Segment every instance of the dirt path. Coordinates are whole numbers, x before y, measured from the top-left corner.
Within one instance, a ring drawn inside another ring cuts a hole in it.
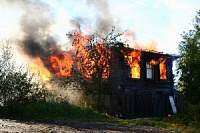
[[[42,121],[28,121],[16,120],[4,119],[0,119],[0,132],[26,132],[38,132],[45,133],[43,132],[58,133],[62,132],[73,133],[80,133],[85,132],[94,133],[118,133],[125,132],[130,133],[128,132],[145,133],[169,133],[170,131],[163,130],[155,128],[147,127],[143,127],[137,126],[133,127],[120,125],[118,124],[102,122],[88,122],[68,121]]]

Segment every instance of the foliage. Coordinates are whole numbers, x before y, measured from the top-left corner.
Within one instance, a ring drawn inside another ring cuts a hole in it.
[[[14,67],[15,64],[13,63],[12,58],[13,54],[12,53],[12,47],[10,46],[10,42],[6,39],[4,43],[3,41],[2,54],[0,60],[0,100],[1,106],[14,108],[19,105],[29,101],[30,100],[44,100],[46,95],[47,94],[43,88],[44,86],[35,79],[34,78],[24,67],[18,68]]]
[[[179,45],[180,58],[179,61],[179,70],[181,70],[181,74],[179,86],[179,87],[185,95],[186,94],[190,102],[195,104],[199,102],[200,102],[200,84],[199,86],[200,80],[200,53],[200,11],[198,11],[197,14],[193,23],[194,29],[189,31],[188,33],[183,32],[185,33],[182,35],[182,39],[183,39]]]

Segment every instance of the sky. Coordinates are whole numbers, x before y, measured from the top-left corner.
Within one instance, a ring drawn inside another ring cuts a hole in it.
[[[88,33],[95,31],[99,31],[101,33],[108,32],[111,27],[115,26],[117,32],[122,32],[126,31],[132,33],[130,38],[131,42],[132,40],[139,45],[144,45],[150,43],[154,43],[158,44],[158,50],[167,53],[178,54],[178,45],[181,40],[181,34],[185,31],[192,29],[192,20],[196,14],[196,10],[200,10],[200,0],[41,0],[38,3],[43,3],[48,6],[48,12],[52,18],[52,22],[50,26],[48,32],[53,35],[57,37],[57,42],[64,47],[70,47],[67,43],[66,33],[73,29],[78,25],[83,32]],[[8,38],[15,41],[23,38],[24,34],[20,26],[20,17],[28,10],[19,6],[4,2],[0,2],[0,28],[1,30],[0,34],[0,38]],[[23,5],[25,8],[30,0],[27,0],[27,3]],[[75,21],[77,25],[71,23]],[[19,1],[20,4],[20,0],[15,0]],[[37,19],[34,21],[37,22]]]

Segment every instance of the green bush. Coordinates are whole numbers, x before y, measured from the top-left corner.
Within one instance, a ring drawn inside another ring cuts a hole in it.
[[[12,52],[12,48],[9,43],[11,43],[7,40],[5,40],[1,49],[0,66],[0,103],[2,107],[5,107],[14,108],[19,105],[25,103],[30,101],[28,100],[44,100],[47,94],[44,88],[44,85],[36,80],[32,74],[26,69],[24,69],[24,67],[19,68],[15,67],[15,64],[13,63],[12,56],[13,56]]]

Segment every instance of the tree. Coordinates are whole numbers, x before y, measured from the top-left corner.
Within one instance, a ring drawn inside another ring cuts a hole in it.
[[[181,72],[181,74],[179,86],[180,87],[182,92],[187,96],[190,102],[195,104],[199,102],[200,102],[200,58],[200,10],[199,10],[193,22],[193,25],[194,29],[190,30],[188,33],[184,32],[182,36],[182,40],[180,44],[179,45],[179,51],[180,55],[179,64],[179,69]]]
[[[5,40],[2,44],[0,62],[0,100],[1,106],[6,107],[11,107],[13,108],[19,105],[27,102],[30,100],[44,100],[47,93],[46,92],[42,83],[38,82],[30,72],[23,67],[19,68],[14,67],[14,64],[12,60],[13,55],[12,52],[12,47],[10,46],[10,42],[9,40]]]
[[[112,63],[113,57],[120,53],[120,50],[124,49],[125,47],[124,43],[121,43],[119,37],[123,34],[115,34],[114,31],[114,26],[112,30],[108,35],[104,36],[103,36],[97,32],[89,36],[83,36],[80,31],[72,34],[68,34],[66,35],[72,39],[72,45],[76,48],[75,57],[77,63],[75,67],[79,69],[83,76],[87,78],[92,80],[96,85],[98,94],[98,98],[97,102],[98,110],[101,111],[101,102],[102,96],[104,92],[102,87],[102,83],[108,79],[110,74],[110,67]]]

